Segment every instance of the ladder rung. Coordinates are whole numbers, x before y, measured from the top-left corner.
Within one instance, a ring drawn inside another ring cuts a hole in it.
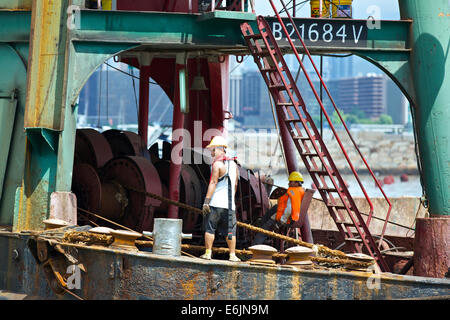
[[[252,34],[250,35],[244,35],[245,38],[254,39],[262,39],[262,35],[260,34]]]
[[[301,154],[305,156],[309,156],[313,157],[314,156],[319,157],[319,154],[310,152],[306,152]]]
[[[328,175],[328,172],[326,170],[316,169],[310,169],[309,172],[312,173],[318,174],[321,175]]]
[[[358,238],[346,238],[345,241],[356,242],[363,242],[362,239]]]
[[[323,190],[331,192],[337,192],[337,189],[329,187],[319,187],[318,190]]]
[[[265,57],[270,56],[272,52],[273,55],[277,55],[277,52],[273,50],[273,51],[269,49],[268,51],[263,51],[259,53],[260,56]]]
[[[287,123],[291,123],[302,122],[301,119],[286,119],[285,122]]]
[[[332,204],[328,203],[327,206],[332,207],[339,209],[346,209],[346,207],[342,204]]]
[[[273,84],[268,86],[270,87],[268,88],[278,88],[288,90],[286,89],[290,88],[290,85],[286,86],[283,84]]]
[[[338,224],[341,224],[349,226],[351,226],[355,227],[353,223],[351,222],[344,221],[340,220],[336,220],[337,225]]]
[[[278,71],[278,69],[274,67],[272,68],[262,68],[261,71],[266,72],[274,72]],[[280,71],[282,71],[282,68],[280,68]]]
[[[293,139],[296,140],[300,140],[304,141],[307,140],[311,140],[309,139],[311,138],[307,137],[294,136]]]

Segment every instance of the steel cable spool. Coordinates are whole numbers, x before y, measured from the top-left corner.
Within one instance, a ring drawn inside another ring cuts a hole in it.
[[[122,186],[132,186],[137,189],[141,190],[162,196],[162,185],[157,171],[150,161],[145,158],[136,156],[124,156],[110,160],[103,168],[101,174],[102,181],[114,182]],[[153,226],[154,208],[161,206],[161,201],[147,196],[144,194],[127,190],[127,197],[128,203],[126,207],[122,218],[118,222],[139,232],[146,230],[152,230]],[[121,201],[117,198],[117,194],[108,194],[110,201]]]
[[[75,152],[75,163],[88,163],[96,169],[100,168],[108,161],[113,158],[113,153],[109,143],[105,137],[99,132],[93,129],[76,129]]]
[[[95,169],[92,165],[85,163],[74,164],[71,191],[76,195],[78,208],[79,207],[86,210],[97,212],[101,212],[101,207],[102,187],[100,179]],[[89,220],[83,215],[78,213],[77,218],[78,224],[81,225],[88,224]],[[97,221],[97,217],[90,217],[93,222]]]
[[[102,132],[103,136],[105,137],[109,144],[113,153],[114,157],[125,156],[140,156],[145,158],[151,160],[149,152],[146,146],[146,142],[143,141],[140,136],[133,132],[113,129]]]
[[[240,178],[236,192],[236,210],[237,220],[240,221],[251,224],[255,223],[262,218],[264,214],[269,210],[269,201],[266,189],[264,187],[260,188],[258,180],[251,170],[247,170],[239,166],[238,165]],[[251,243],[254,235],[247,229],[238,229],[239,234],[238,237],[238,241]],[[243,242],[241,245],[246,246]]]
[[[156,142],[148,149],[149,153],[151,162],[154,163],[160,160],[159,153],[159,147],[158,142]]]
[[[196,172],[188,165],[182,165],[181,174],[180,194],[180,198],[181,202],[185,203],[197,208],[201,207],[203,199],[202,194],[202,190],[199,178],[197,176]],[[193,232],[199,216],[188,211],[184,210],[180,210],[180,216],[183,220],[183,232],[187,233],[191,233]]]

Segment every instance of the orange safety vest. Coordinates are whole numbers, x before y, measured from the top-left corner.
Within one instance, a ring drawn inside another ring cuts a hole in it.
[[[305,191],[302,187],[289,187],[286,193],[278,199],[278,206],[276,216],[276,221],[280,221],[287,207],[288,201],[290,201],[292,210],[289,218],[287,221],[288,225],[291,221],[291,219],[296,222],[299,218],[300,214],[300,210],[301,204]]]

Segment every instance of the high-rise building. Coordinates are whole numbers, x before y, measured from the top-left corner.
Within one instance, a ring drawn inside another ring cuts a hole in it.
[[[401,91],[397,85],[392,80],[388,78],[387,81],[387,114],[390,115],[393,121],[393,124],[398,124],[405,125],[408,121],[409,109],[409,103],[405,95]]]
[[[325,59],[330,60],[329,67],[330,71],[329,78],[332,79],[350,78],[354,76],[353,71],[354,62],[354,58],[355,57],[351,56],[350,57],[338,58],[327,58]]]
[[[369,76],[338,79],[330,80],[329,83],[330,91],[337,105],[337,107],[345,113],[350,113],[355,114],[369,118],[377,118],[381,115],[386,113],[387,89],[386,78],[380,75],[369,75]]]
[[[127,65],[119,65],[117,66],[122,72],[103,65],[94,72],[80,92],[78,114],[84,118],[84,125],[97,126],[109,125],[116,126],[116,125],[137,123],[138,111],[139,87],[139,80],[132,77],[125,73],[131,73]],[[150,99],[149,108],[149,123],[156,122],[162,125],[170,125],[172,121],[172,103],[160,86],[155,84],[151,79],[149,94]],[[139,78],[139,70],[134,70],[134,76]]]
[[[242,81],[243,77],[241,72],[236,71],[230,74],[230,110],[234,117],[241,117],[242,115],[241,104],[241,93]]]
[[[339,109],[348,114],[353,114],[373,119],[378,117],[383,114],[388,114],[392,119],[394,124],[404,124],[407,122],[408,110],[408,101],[396,84],[385,75],[369,74],[368,75],[341,79],[336,79],[328,81],[327,85]]]
[[[244,116],[255,115],[259,115],[260,111],[262,90],[267,90],[265,86],[263,87],[264,83],[260,72],[256,71],[250,71],[243,73],[242,80],[240,95],[242,115]]]

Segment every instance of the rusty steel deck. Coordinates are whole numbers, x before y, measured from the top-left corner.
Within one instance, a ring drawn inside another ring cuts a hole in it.
[[[273,266],[252,265],[244,262],[238,263],[220,260],[205,261],[197,258],[159,256],[145,251],[133,252],[97,246],[89,246],[59,243],[60,247],[84,266],[85,272],[81,271],[80,288],[71,291],[83,299],[137,299],[172,300],[246,300],[250,299],[267,300],[290,300],[294,299],[315,300],[359,300],[437,298],[445,299],[450,295],[450,280],[396,275],[385,273],[377,275],[368,272],[328,270],[301,270],[279,265]],[[42,264],[38,264],[27,243],[34,239],[27,233],[0,232],[0,291],[10,292],[9,297],[37,297],[43,299],[75,299],[67,293],[54,294],[45,277]]]

